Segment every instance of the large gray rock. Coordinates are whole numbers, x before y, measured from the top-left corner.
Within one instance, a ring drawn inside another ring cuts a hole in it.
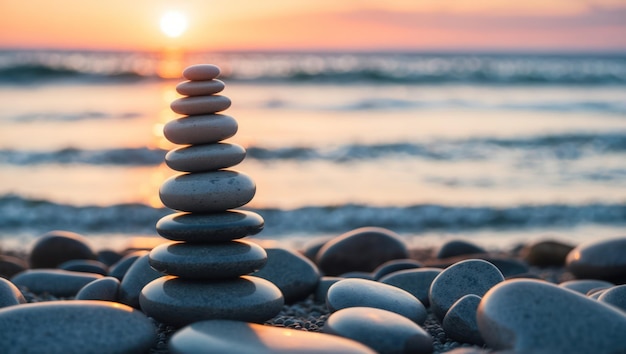
[[[446,314],[443,321],[442,326],[447,336],[461,342],[479,345],[483,345],[483,341],[476,320],[477,309],[482,298],[473,294],[469,294],[462,297],[453,304]]]
[[[504,280],[502,273],[492,264],[484,260],[472,259],[459,262],[447,268],[443,271],[433,280],[429,292],[429,297],[430,305],[434,315],[442,322],[450,307],[459,299],[463,296],[469,294],[473,294],[481,296],[495,285]]]
[[[0,308],[26,303],[26,300],[21,292],[13,283],[6,279],[0,277]]]
[[[152,321],[140,312],[121,304],[113,306],[109,302],[91,301],[52,301],[46,302],[27,304],[0,309],[0,347],[5,354],[40,353],[57,354],[86,353],[146,353],[156,341],[156,330]]]
[[[167,346],[172,354],[195,354],[199,353],[212,354],[234,353],[249,354],[375,354],[371,349],[357,342],[344,338],[327,334],[275,327],[229,320],[210,320],[194,323],[181,329],[172,336]]]
[[[121,281],[118,294],[118,301],[135,308],[139,308],[139,296],[144,286],[158,278],[165,275],[151,267],[149,263],[149,252],[135,259]]]
[[[404,290],[410,293],[418,299],[423,305],[428,307],[430,305],[429,296],[429,290],[433,280],[444,270],[439,268],[418,268],[398,271],[385,276],[379,280],[382,283],[394,286]]]
[[[383,228],[369,227],[365,227],[350,231],[326,243],[320,250],[317,255],[316,262],[321,271],[326,275],[335,276],[354,271],[372,272],[378,266],[389,260],[409,258],[409,253],[405,244],[398,235],[391,231]]]
[[[58,297],[69,297],[73,296],[85,285],[95,280],[102,278],[102,275],[93,273],[77,272],[55,269],[35,269],[33,270],[27,270],[16,275],[11,280],[15,285],[27,288],[31,292],[38,294],[48,293]]]
[[[419,324],[423,324],[427,315],[426,309],[420,301],[409,293],[393,286],[370,280],[360,279],[344,279],[332,285],[328,290],[326,303],[330,311],[333,312],[346,308],[353,307],[369,307],[382,309],[397,313]]]
[[[351,339],[366,345],[381,354],[390,353],[431,353],[433,349],[433,339],[429,333],[412,321],[396,313],[384,310],[368,307],[350,307],[338,311],[330,315],[323,328],[323,332]]]
[[[626,257],[623,256],[626,254],[626,237],[592,242],[580,245],[573,249],[567,256],[567,268],[571,272],[578,278],[583,279],[598,279],[621,283],[626,282]]]
[[[281,248],[266,248],[267,256],[267,262],[263,268],[252,275],[268,280],[277,286],[283,294],[286,303],[291,303],[305,298],[314,292],[320,279],[320,273],[315,264],[300,254],[293,251]]]
[[[515,279],[498,284],[485,294],[478,308],[477,320],[480,332],[487,346],[496,350],[509,350],[519,353],[621,353],[626,352],[626,340],[623,335],[626,331],[626,316],[617,309],[574,292],[543,281],[520,279]]]
[[[51,231],[39,237],[34,244],[29,254],[29,262],[31,268],[55,268],[62,263],[69,260],[78,259],[96,259],[96,256],[84,237],[75,233],[67,231]]]

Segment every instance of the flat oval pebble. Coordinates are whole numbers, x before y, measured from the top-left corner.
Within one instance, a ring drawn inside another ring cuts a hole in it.
[[[598,301],[605,303],[618,308],[626,314],[626,285],[618,285],[620,286],[615,286],[608,289],[602,292],[602,294],[598,297]]]
[[[389,260],[410,258],[406,245],[397,234],[390,230],[382,228],[370,227],[365,227],[353,230],[335,238],[325,244],[320,250],[316,258],[316,263],[325,275],[335,276],[354,271],[372,272],[378,266]]]
[[[244,276],[234,279],[208,282],[183,279],[173,276],[166,276],[155,280],[143,288],[139,301],[142,309],[145,314],[161,322],[178,327],[184,326],[194,322],[212,319],[229,319],[250,322],[263,322],[277,315],[284,305],[284,299],[279,289],[267,280],[251,276]]]
[[[439,268],[418,268],[399,271],[389,274],[379,280],[382,283],[394,286],[404,290],[416,297],[425,306],[430,306],[429,295],[429,290],[433,281],[443,270]]]
[[[326,301],[328,308],[332,312],[351,307],[371,307],[386,310],[397,313],[419,324],[423,324],[427,316],[426,310],[422,303],[409,293],[401,289],[374,281],[362,279],[344,279],[334,284],[329,288]]]
[[[488,347],[495,350],[510,350],[516,353],[626,353],[626,341],[623,336],[626,331],[626,315],[615,308],[544,281],[515,279],[506,281],[495,286],[484,295],[478,309],[477,320],[480,332]]]
[[[464,255],[480,254],[487,253],[485,249],[468,241],[464,240],[452,240],[448,241],[441,246],[436,256],[438,259],[442,259]]]
[[[170,105],[171,110],[178,114],[187,115],[202,115],[216,113],[228,109],[231,105],[231,100],[227,97],[219,95],[210,95],[208,96],[190,96],[177,99],[173,101]]]
[[[472,259],[459,262],[447,268],[438,275],[432,282],[429,292],[429,297],[430,305],[434,315],[442,322],[450,307],[459,299],[463,296],[469,294],[474,294],[480,296],[484,294],[491,288],[504,280],[502,273],[492,264],[484,260]]]
[[[74,260],[70,260],[63,263],[58,266],[59,269],[81,272],[94,273],[104,275],[108,275],[108,267],[101,262],[94,260],[82,260],[76,259]]]
[[[93,281],[87,284],[79,290],[75,297],[76,300],[92,300],[111,301],[115,302],[117,299],[120,283],[119,279],[108,276]]]
[[[401,270],[410,269],[421,268],[422,264],[416,260],[410,259],[398,259],[385,262],[376,268],[372,273],[373,279],[378,280],[387,275],[391,273],[396,272]]]
[[[160,198],[164,205],[172,209],[190,212],[216,212],[239,207],[248,203],[254,196],[256,189],[254,182],[246,175],[237,171],[225,170],[220,171],[185,174],[171,177],[162,184],[159,191]]]
[[[26,300],[21,292],[13,283],[6,279],[0,277],[0,308],[26,303]]]
[[[351,339],[366,345],[381,354],[390,353],[433,353],[433,339],[429,333],[410,320],[396,313],[384,310],[368,307],[352,307],[340,310],[330,315],[323,328],[323,332]]]
[[[606,281],[590,279],[582,279],[580,280],[572,280],[563,282],[559,284],[559,286],[565,288],[578,292],[582,294],[587,294],[588,291],[597,288],[614,286],[616,284]]]
[[[167,243],[156,247],[150,252],[149,261],[150,265],[157,270],[170,275],[175,275],[192,279],[217,279],[234,278],[254,272],[265,266],[267,259],[267,255],[264,249],[256,244],[244,241],[228,241],[223,243],[207,244],[190,244],[182,242]]]
[[[156,227],[157,231],[161,236],[174,241],[180,241],[204,243],[221,242],[241,238],[259,233],[264,227],[264,221],[261,216],[253,212],[241,210],[227,210],[227,211],[212,213],[177,213],[168,215],[162,218],[157,222]]]
[[[320,274],[317,266],[308,259],[301,255],[288,249],[278,248],[265,248],[268,257],[266,265],[253,275],[268,280],[277,286],[283,294],[286,303],[291,303],[298,300],[301,300],[313,293],[320,279]]]
[[[139,308],[139,297],[143,287],[152,281],[165,275],[151,267],[149,263],[149,253],[145,253],[145,254],[137,258],[128,269],[121,281],[118,294],[119,303],[120,302],[135,308]]]
[[[179,94],[187,96],[193,96],[210,95],[215,94],[221,92],[225,88],[225,84],[221,81],[216,79],[200,81],[185,81],[180,83],[176,86],[176,90]]]
[[[238,129],[238,124],[236,120],[230,116],[219,114],[211,114],[209,115],[201,115],[184,117],[169,121],[163,128],[164,135],[170,142],[181,145],[188,144],[209,144],[224,140],[235,135]]]
[[[156,341],[156,330],[152,321],[140,312],[119,303],[73,300],[75,301],[53,301],[27,304],[0,309],[0,346],[3,354],[44,353],[50,354],[118,353],[143,353],[148,351]]]
[[[476,316],[481,297],[473,294],[469,294],[462,297],[454,303],[445,316],[442,322],[442,326],[447,336],[460,342],[474,344],[482,346],[483,340],[478,327]]]
[[[168,348],[172,354],[195,354],[199,353],[214,354],[232,353],[243,354],[342,354],[375,354],[371,349],[357,342],[336,336],[320,333],[297,330],[229,320],[211,320],[194,323],[179,330],[171,338],[168,344]]]
[[[220,69],[218,66],[210,64],[197,64],[186,67],[183,71],[183,77],[189,80],[196,81],[200,81],[211,80],[217,77],[220,73]]]
[[[169,151],[165,157],[165,162],[171,169],[183,172],[196,172],[211,171],[231,167],[240,163],[246,157],[246,152],[244,148],[236,144],[222,143],[217,143],[213,144],[209,144],[193,145],[179,148]]]
[[[30,291],[37,294],[47,293],[59,297],[69,297],[73,296],[84,286],[92,281],[102,278],[102,275],[93,273],[78,272],[55,269],[35,269],[33,270],[27,270],[16,275],[11,280],[15,285],[25,287]]]
[[[55,230],[38,237],[29,253],[29,261],[31,268],[55,268],[62,263],[69,260],[78,259],[95,259],[96,257],[86,238],[76,233],[65,231]]]
[[[583,279],[598,279],[611,281],[619,283],[626,282],[626,257],[623,256],[626,254],[626,237],[590,242],[578,246],[569,253],[567,259],[567,269],[578,278]]]

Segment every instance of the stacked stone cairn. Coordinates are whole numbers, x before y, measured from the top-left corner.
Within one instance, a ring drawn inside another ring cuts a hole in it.
[[[274,284],[264,279],[248,275],[264,267],[268,256],[260,245],[238,239],[261,232],[265,223],[262,217],[250,211],[236,210],[251,201],[256,191],[255,183],[247,175],[229,168],[239,164],[245,157],[245,149],[239,145],[222,142],[236,134],[238,127],[236,120],[229,116],[216,113],[227,109],[232,104],[228,98],[217,94],[225,88],[224,82],[216,79],[221,70],[215,65],[202,64],[188,67],[182,72],[186,80],[175,87],[178,93],[185,96],[172,102],[171,110],[185,116],[169,122],[164,128],[164,135],[170,142],[186,146],[169,151],[165,158],[168,167],[182,173],[165,181],[158,192],[164,205],[180,212],[163,217],[157,224],[157,232],[163,237],[173,241],[156,247],[149,253],[150,266],[168,275],[151,282],[143,288],[139,300],[143,312],[165,324],[180,327],[194,322],[211,319],[225,319],[249,322],[263,322],[277,315],[284,304],[283,294]]]

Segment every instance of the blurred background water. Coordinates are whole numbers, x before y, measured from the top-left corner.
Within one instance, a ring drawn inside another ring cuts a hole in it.
[[[247,159],[235,168],[254,178],[258,194],[245,208],[259,212],[266,220],[266,228],[258,237],[298,246],[317,236],[334,236],[364,225],[390,228],[415,246],[433,245],[450,238],[464,237],[485,247],[500,248],[546,236],[574,243],[623,235],[626,218],[626,55],[602,54],[373,53],[298,52],[158,53],[0,50],[0,244],[9,248],[25,248],[36,236],[56,228],[78,232],[105,246],[120,245],[131,236],[155,236],[155,221],[172,211],[161,205],[157,190],[164,179],[175,174],[162,163],[166,151],[175,147],[161,136],[164,123],[177,117],[169,108],[183,67],[197,63],[219,64],[226,87],[223,93],[234,102],[225,113],[239,121],[239,133],[229,140],[247,148]]]

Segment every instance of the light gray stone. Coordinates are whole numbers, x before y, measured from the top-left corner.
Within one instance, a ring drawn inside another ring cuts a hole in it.
[[[211,64],[196,64],[186,67],[183,71],[183,77],[188,80],[195,81],[206,81],[211,80],[219,76],[221,71],[219,67],[215,65]]]
[[[213,319],[229,319],[250,322],[263,322],[277,315],[285,304],[282,294],[278,288],[267,280],[251,276],[244,276],[234,279],[208,282],[204,281],[182,279],[174,276],[167,276],[155,280],[143,288],[140,298],[141,309],[149,316],[167,324],[179,327],[198,321]]]
[[[515,279],[498,284],[485,294],[478,308],[477,321],[482,336],[487,346],[496,350],[511,350],[517,353],[620,353],[626,351],[626,340],[623,335],[626,331],[626,316],[617,309],[555,285],[544,281],[521,279]]]
[[[94,260],[80,260],[70,260],[63,263],[58,266],[59,269],[80,272],[93,273],[103,275],[107,275],[108,271],[108,267],[101,262]]]
[[[461,342],[479,345],[483,345],[483,341],[476,320],[477,309],[482,298],[473,294],[469,294],[462,297],[453,304],[446,314],[442,323],[443,328],[447,336]]]
[[[559,286],[574,291],[581,293],[586,295],[589,290],[596,288],[605,287],[610,287],[615,285],[610,282],[606,281],[589,279],[584,279],[582,280],[572,280],[563,282],[559,284]]]
[[[191,279],[219,279],[234,278],[257,271],[265,265],[267,260],[267,255],[265,250],[257,244],[245,241],[236,240],[221,243],[207,244],[192,244],[181,242],[175,242],[159,245],[150,252],[149,263],[155,269],[169,275],[175,275]]]
[[[264,267],[257,271],[254,276],[268,280],[277,286],[283,294],[286,303],[291,303],[295,301],[301,300],[313,293],[320,279],[320,273],[315,264],[297,252],[282,248],[266,248],[268,260]]]
[[[431,353],[433,349],[433,339],[429,333],[412,321],[396,313],[380,309],[368,307],[353,307],[340,310],[330,315],[323,328],[323,332],[351,339],[366,345],[381,354],[390,353]]]
[[[502,273],[492,264],[486,261],[477,259],[471,259],[459,262],[447,268],[438,275],[432,282],[429,292],[429,297],[430,305],[434,315],[441,321],[451,306],[464,295],[473,294],[481,296],[495,285],[504,280]]]
[[[75,297],[76,300],[93,300],[110,301],[114,302],[117,301],[117,295],[119,290],[120,282],[117,278],[108,276],[93,281],[87,284],[79,290]]]
[[[0,347],[5,354],[44,353],[50,354],[95,353],[146,353],[156,341],[156,330],[151,320],[140,312],[121,304],[97,301],[51,301],[13,306],[0,309]]]
[[[164,205],[172,209],[191,212],[219,212],[245,205],[253,198],[257,188],[251,178],[240,172],[229,170],[221,170],[220,171],[184,174],[171,177],[162,184],[159,191],[160,198]]]
[[[239,145],[226,143],[215,143],[211,144],[191,145],[175,149],[168,152],[165,157],[165,162],[171,169],[184,172],[203,172],[216,170],[231,167],[240,163],[246,157],[246,152],[244,148]]]
[[[175,99],[170,105],[171,110],[178,114],[187,115],[201,115],[215,113],[228,109],[231,105],[231,100],[227,97],[219,95],[211,95],[207,96],[191,96]]]
[[[80,272],[76,272],[57,269],[36,269],[34,270],[27,270],[16,275],[10,280],[17,286],[24,287],[36,294],[48,293],[58,297],[69,297],[73,296],[84,286],[92,281],[102,278],[103,276],[99,274]]]
[[[149,263],[149,253],[146,253],[135,260],[130,267],[122,279],[120,285],[118,295],[118,301],[135,308],[139,308],[139,296],[143,287],[152,281],[165,275],[151,267]]]
[[[409,293],[401,289],[385,284],[370,280],[360,279],[344,279],[332,285],[328,291],[326,303],[330,311],[333,312],[346,308],[353,307],[371,307],[386,310],[397,313],[419,324],[423,324],[427,316],[426,309],[420,301]]]
[[[13,283],[6,279],[0,277],[0,308],[26,303],[26,300],[21,292]]]
[[[580,245],[575,248],[568,254],[567,261],[567,269],[579,279],[598,279],[621,283],[626,282],[626,257],[623,255],[626,254],[626,237],[612,239],[588,242]]]
[[[626,285],[618,285],[620,286],[615,286],[604,291],[602,293],[598,298],[598,301],[611,305],[620,309],[624,312],[626,312]]]
[[[158,233],[165,238],[176,241],[183,241],[193,243],[210,243],[228,241],[259,233],[264,228],[264,221],[261,216],[253,212],[241,210],[228,210],[228,211],[205,214],[199,213],[177,213],[168,215],[160,219],[157,223],[156,228]]]
[[[210,95],[215,94],[221,92],[225,88],[225,84],[221,80],[215,79],[210,80],[196,81],[185,81],[180,83],[176,86],[176,90],[179,94],[187,96],[195,96]]]
[[[430,306],[429,295],[429,290],[433,280],[444,270],[439,268],[420,268],[416,269],[410,269],[398,271],[385,276],[379,280],[382,283],[394,286],[404,290],[416,297],[426,307]]]
[[[166,139],[175,144],[185,145],[186,144],[209,144],[224,140],[235,135],[238,129],[238,124],[236,120],[230,116],[219,114],[211,114],[207,115],[199,115],[179,118],[169,121],[164,127],[163,132]]]
[[[229,320],[211,320],[194,323],[181,329],[172,336],[168,344],[170,352],[176,354],[195,354],[199,353],[212,354],[234,353],[245,354],[375,354],[373,350],[357,342],[344,338],[327,334],[275,327]]]

